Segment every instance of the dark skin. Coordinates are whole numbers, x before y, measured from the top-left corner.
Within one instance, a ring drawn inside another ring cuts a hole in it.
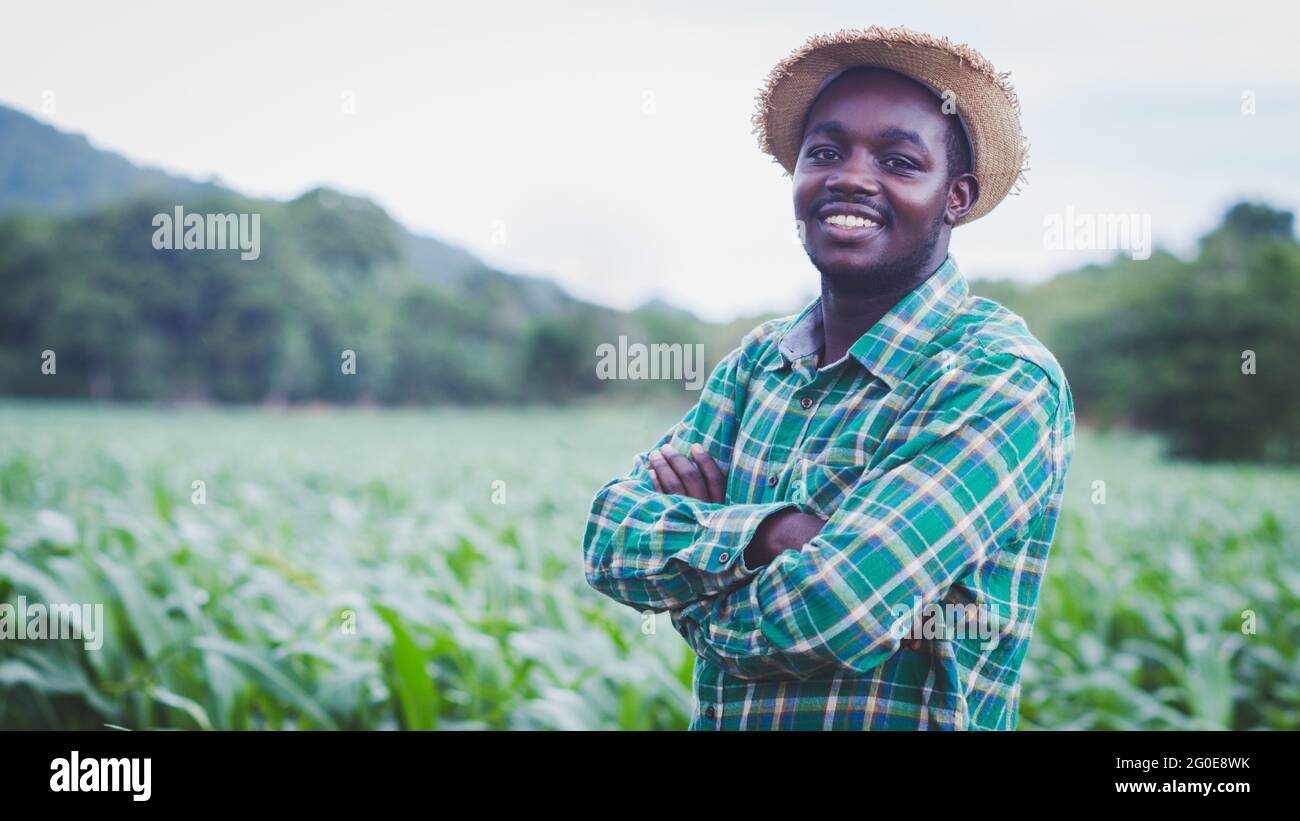
[[[701,445],[693,444],[688,458],[667,444],[649,454],[651,480],[657,492],[688,496],[707,503],[726,504],[726,475]],[[826,523],[825,519],[791,509],[767,516],[757,529],[754,537],[744,554],[744,560],[751,568],[765,565],[785,550],[798,550],[821,531]]]
[[[884,69],[863,69],[841,75],[821,93],[809,111],[793,182],[795,216],[804,226],[805,248],[820,273],[825,341],[824,362],[836,362],[903,297],[927,279],[946,258],[952,227],[974,207],[980,189],[973,173],[951,174],[945,144],[949,129],[960,128],[953,115],[943,113],[940,99],[920,84]],[[831,212],[851,212],[878,224],[848,231],[824,219]]]
[[[794,211],[804,227],[805,249],[820,274],[825,344],[818,363],[835,362],[905,296],[928,278],[946,258],[952,227],[973,208],[980,191],[975,175],[952,170],[945,142],[956,123],[952,115],[943,114],[939,98],[923,86],[885,69],[860,69],[844,73],[823,90],[809,110],[793,182]],[[650,453],[651,478],[657,492],[684,495],[709,503],[725,504],[726,476],[704,448],[693,444],[689,458],[668,446]],[[826,519],[790,508],[765,518],[742,556],[748,567],[763,567],[787,550],[798,551],[823,530]],[[902,645],[919,650],[924,639],[908,639]],[[945,601],[960,602],[952,593]]]

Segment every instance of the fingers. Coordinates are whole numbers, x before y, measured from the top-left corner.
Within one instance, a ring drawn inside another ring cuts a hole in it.
[[[658,448],[650,452],[649,457],[651,475],[656,484],[656,488],[660,493],[686,495],[685,487],[673,468]]]
[[[665,445],[659,450],[661,458],[666,459],[667,463],[676,475],[676,479],[684,489],[684,494],[701,501],[710,501],[708,488],[704,479],[697,466],[670,445]]]
[[[707,490],[703,479],[694,465],[675,451],[670,445],[666,445],[650,452],[649,457],[652,475],[657,481],[657,488],[663,493],[689,496],[707,502]]]
[[[704,447],[698,443],[691,446],[691,457],[703,476],[710,496],[709,501],[720,504],[724,504],[726,500],[726,476]]]
[[[656,491],[661,493],[686,495],[704,502],[724,504],[726,495],[726,478],[724,473],[703,447],[697,444],[691,447],[692,460],[685,457],[669,444],[649,452],[649,472]]]

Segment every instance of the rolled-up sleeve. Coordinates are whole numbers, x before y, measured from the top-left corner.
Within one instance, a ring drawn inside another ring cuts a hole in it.
[[[862,674],[895,654],[915,609],[938,602],[954,583],[993,552],[1014,541],[1040,514],[1063,468],[1059,443],[1062,410],[1061,387],[1036,364],[1010,354],[982,355],[942,374],[923,390],[900,416],[890,434],[898,443],[879,464],[869,464],[819,534],[797,551],[787,551],[756,574],[751,583],[672,610],[673,623],[697,654],[741,678],[805,678],[829,666]]]

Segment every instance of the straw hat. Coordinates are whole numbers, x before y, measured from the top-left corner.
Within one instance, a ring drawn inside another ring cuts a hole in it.
[[[791,175],[795,170],[806,115],[817,94],[844,70],[860,65],[887,68],[923,83],[941,97],[951,99],[971,145],[973,171],[980,184],[980,196],[972,209],[958,224],[968,223],[990,212],[1014,188],[1019,189],[1027,169],[1028,144],[1021,131],[1018,99],[1007,74],[1001,74],[978,52],[966,44],[954,44],[946,38],[900,28],[872,27],[860,30],[844,30],[833,34],[815,35],[773,68],[758,96],[753,122],[762,148]]]

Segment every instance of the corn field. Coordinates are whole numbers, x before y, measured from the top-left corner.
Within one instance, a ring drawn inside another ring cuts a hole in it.
[[[580,541],[593,492],[680,417],[680,409],[603,407],[455,410],[181,409],[46,403],[0,403],[0,601],[103,603],[102,648],[93,651],[72,640],[0,640],[0,728],[351,729],[684,729],[690,710],[691,655],[664,615],[651,621],[592,592],[583,579]],[[1081,431],[1024,678],[1021,729],[1300,728],[1300,471],[1197,466],[1163,461],[1153,440]]]

